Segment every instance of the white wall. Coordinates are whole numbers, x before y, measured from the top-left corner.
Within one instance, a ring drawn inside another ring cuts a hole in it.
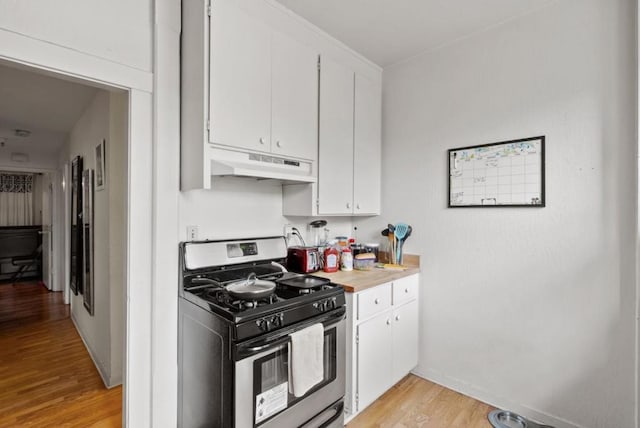
[[[562,427],[569,426],[622,428],[635,426],[635,311],[636,161],[636,97],[635,1],[566,0],[427,54],[385,69],[383,127],[383,217],[355,223],[368,229],[370,236],[377,236],[384,223],[403,220],[415,226],[413,236],[407,242],[406,251],[422,254],[419,374],[486,401]],[[447,209],[447,149],[546,134],[547,208]]]
[[[108,282],[110,290],[110,302],[111,386],[122,382],[125,341],[124,337],[125,327],[125,313],[126,265],[127,231],[127,206],[126,191],[128,183],[127,174],[128,159],[127,155],[128,105],[128,96],[123,93],[110,93],[109,134],[105,150],[107,184],[105,189],[99,193],[107,193],[109,231],[108,254],[109,265]]]
[[[213,179],[211,190],[196,190],[180,193],[179,205],[180,209],[180,240],[187,240],[187,226],[197,225],[199,230],[199,239],[219,239],[283,235],[284,224],[290,224],[298,228],[306,239],[306,225],[313,219],[304,217],[283,217],[282,212],[282,185],[274,181],[235,177],[217,177]],[[351,218],[326,217],[331,236],[342,235],[352,235],[351,226]]]
[[[124,290],[125,286],[124,273],[126,223],[122,220],[125,216],[126,152],[126,123],[122,118],[126,113],[126,97],[124,102],[120,99],[121,95],[99,91],[71,132],[68,153],[69,162],[78,155],[83,156],[83,169],[96,169],[95,148],[104,138],[106,142],[106,189],[94,191],[94,315],[91,317],[83,305],[83,294],[71,295],[71,315],[107,386],[113,386],[122,382],[122,374],[124,311]]]
[[[38,0],[26,2],[9,0],[0,0],[0,28],[50,43],[93,55],[142,70],[151,71],[152,67],[152,0],[137,1],[119,0],[101,1],[97,0],[85,1],[68,0],[52,2],[45,0]]]
[[[161,309],[175,303],[176,295],[164,293],[156,285],[164,278],[177,275],[167,275],[166,264],[154,263],[154,254],[167,254],[158,236],[154,239],[152,224],[164,233],[177,234],[177,222],[157,214],[177,210],[175,201],[151,193],[156,169],[177,183],[178,174],[163,167],[168,163],[165,157],[154,158],[154,152],[164,153],[167,148],[176,145],[176,140],[162,139],[156,131],[160,126],[154,119],[154,76],[150,68],[142,70],[136,66],[172,49],[162,42],[138,48],[137,32],[152,34],[161,25],[154,21],[167,3],[171,3],[169,11],[173,20],[179,22],[179,0],[160,0],[140,2],[133,5],[123,0],[107,3],[115,9],[105,13],[95,13],[108,4],[94,1],[81,5],[69,0],[48,4],[31,2],[27,5],[9,0],[1,0],[2,23],[0,27],[0,60],[43,70],[55,76],[96,83],[106,88],[124,88],[129,91],[128,156],[127,221],[129,235],[127,240],[126,339],[126,387],[124,391],[123,422],[131,426],[142,427],[151,425],[151,414],[175,414],[175,399],[167,405],[162,402],[163,397],[171,396],[162,385],[151,383],[152,361],[151,340],[166,334],[166,329],[151,323],[152,306]],[[163,116],[173,110],[169,105],[161,104],[155,112]],[[161,373],[176,371],[172,366],[160,363],[157,371]],[[157,354],[176,355],[170,348],[160,346]],[[93,38],[97,32],[100,41],[85,45],[83,37]],[[105,56],[112,54],[119,58],[134,58],[113,61]],[[157,410],[151,396],[160,398]],[[43,21],[48,35],[41,35]],[[177,185],[174,191],[168,190],[163,194],[177,194]],[[118,49],[112,49],[113,41],[119,44]],[[132,45],[136,55],[129,55]],[[143,13],[138,13],[138,7],[144,7]],[[89,52],[79,49],[80,44]],[[135,24],[128,20],[134,16]],[[66,31],[67,36],[59,37]]]

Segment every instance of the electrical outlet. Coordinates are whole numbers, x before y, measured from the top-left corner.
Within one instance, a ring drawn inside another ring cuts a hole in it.
[[[285,224],[283,229],[283,233],[285,237],[289,237],[293,232],[293,226],[290,224]]]
[[[198,238],[198,226],[194,226],[187,226],[187,240],[192,241],[197,240]]]

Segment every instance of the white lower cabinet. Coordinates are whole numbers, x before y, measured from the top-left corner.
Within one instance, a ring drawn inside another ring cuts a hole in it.
[[[365,408],[386,391],[392,384],[392,372],[388,369],[392,368],[394,353],[392,347],[393,341],[391,317],[391,313],[384,313],[358,325],[356,346],[357,360],[357,405],[359,409]]]
[[[348,327],[347,360],[346,419],[351,418],[363,410],[413,369],[417,365],[418,357],[418,291],[419,275],[415,274],[359,292],[347,294],[347,321]]]
[[[393,344],[392,349],[393,353],[392,364],[392,384],[396,383],[400,380],[417,365],[418,353],[418,302],[415,300],[400,307],[393,311],[392,326],[393,324]]]

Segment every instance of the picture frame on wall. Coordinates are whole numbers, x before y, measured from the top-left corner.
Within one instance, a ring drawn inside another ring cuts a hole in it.
[[[545,207],[545,135],[480,145],[456,148],[448,150],[449,178],[449,193],[448,208],[476,207],[485,208],[518,207],[540,208]]]
[[[82,182],[83,160],[82,156],[76,156],[71,163],[71,176],[70,185],[71,189],[70,240],[70,288],[75,295],[83,294],[83,271],[82,226]]]
[[[104,138],[95,148],[95,163],[96,167],[95,174],[95,190],[97,191],[104,190],[106,181],[105,170],[105,149],[106,141]]]
[[[91,169],[83,170],[82,179],[83,210],[82,219],[82,230],[83,234],[82,245],[83,260],[82,267],[84,289],[83,298],[83,305],[92,317],[94,314],[94,293],[95,289],[94,276],[94,207],[93,202],[94,180],[94,171]]]

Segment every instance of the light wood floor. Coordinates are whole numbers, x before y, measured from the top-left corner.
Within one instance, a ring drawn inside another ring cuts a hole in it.
[[[409,375],[381,397],[350,422],[346,427],[351,428],[390,427],[399,428],[409,427],[442,428],[492,428],[486,417],[493,407],[413,375]]]
[[[106,389],[69,316],[68,306],[62,303],[62,293],[49,291],[41,285],[32,283],[0,284],[0,427],[121,427],[122,387]]]

